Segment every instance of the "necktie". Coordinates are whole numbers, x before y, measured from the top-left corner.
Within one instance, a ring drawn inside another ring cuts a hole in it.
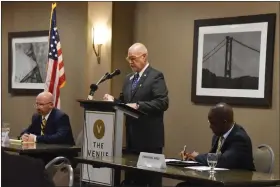
[[[218,141],[218,145],[217,148],[216,153],[220,153],[220,152],[222,145],[224,137],[222,136],[221,136]]]
[[[45,135],[44,134],[46,123],[46,119],[43,117],[41,125],[41,135]]]
[[[137,72],[134,76],[132,84],[132,91],[135,89],[138,82],[139,75]]]

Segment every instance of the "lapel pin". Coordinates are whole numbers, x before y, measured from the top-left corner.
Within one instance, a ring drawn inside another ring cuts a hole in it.
[[[140,88],[142,85],[143,84],[140,84]]]
[[[146,74],[143,75],[146,76]]]

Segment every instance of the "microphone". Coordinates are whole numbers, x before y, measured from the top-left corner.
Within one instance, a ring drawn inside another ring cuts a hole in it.
[[[93,96],[95,92],[98,88],[98,85],[105,80],[106,80],[109,74],[108,72],[102,76],[96,84],[91,84],[90,86],[90,90],[89,94],[87,98],[87,100],[93,100]]]
[[[109,74],[108,72],[102,76],[96,84],[91,84],[90,88],[90,92],[87,99],[89,100],[93,100],[93,96],[95,92],[98,88],[98,85],[105,81],[109,79],[111,79],[115,76],[120,74],[122,72],[118,69],[115,70],[115,71]]]
[[[109,74],[108,79],[112,79],[113,77],[118,75],[122,72],[118,69],[115,70],[115,71]]]
[[[99,79],[99,81],[95,84],[98,85],[108,79],[109,73],[107,72],[103,77]]]
[[[98,88],[98,85],[96,84],[91,84],[90,87],[90,91],[87,99],[89,100],[93,100],[93,96],[95,92]]]
[[[115,71],[109,74],[109,73],[105,75],[103,79],[97,84],[99,84],[109,79],[111,79],[115,76],[120,74],[122,72],[118,69],[115,70]]]

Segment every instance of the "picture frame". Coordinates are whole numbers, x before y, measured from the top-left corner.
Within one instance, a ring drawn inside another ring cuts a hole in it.
[[[36,95],[44,90],[47,71],[48,53],[49,48],[48,44],[49,36],[49,30],[43,30],[41,31],[10,32],[8,34],[8,90],[10,94],[15,95]]]
[[[274,53],[276,14],[266,14],[221,18],[194,20],[194,27],[193,58],[191,101],[196,104],[202,104],[211,105],[223,102],[235,106],[270,108],[272,103],[273,66],[274,60]]]

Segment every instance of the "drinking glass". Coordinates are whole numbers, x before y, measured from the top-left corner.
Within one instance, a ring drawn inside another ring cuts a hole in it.
[[[214,168],[216,167],[218,160],[218,154],[216,153],[208,153],[207,158],[208,166],[210,167],[210,171],[208,171],[212,174],[216,172],[215,171]]]

